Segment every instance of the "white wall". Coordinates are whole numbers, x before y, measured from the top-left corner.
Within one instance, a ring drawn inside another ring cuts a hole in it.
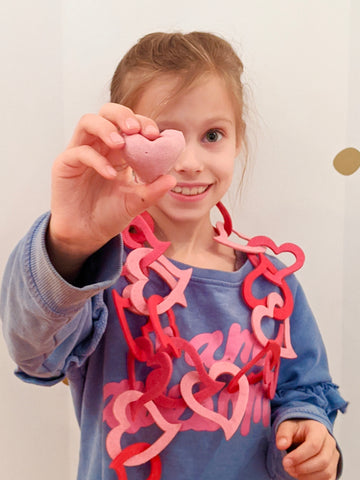
[[[251,235],[265,233],[279,242],[294,241],[303,247],[307,256],[306,266],[299,275],[320,325],[328,351],[334,381],[341,384],[346,395],[353,402],[348,415],[339,423],[336,431],[344,450],[346,468],[344,479],[356,478],[356,426],[360,427],[354,408],[360,406],[359,388],[352,385],[355,372],[355,350],[359,345],[359,303],[355,298],[359,289],[357,243],[359,232],[356,207],[360,205],[359,174],[344,179],[332,168],[332,160],[336,153],[346,146],[360,147],[358,125],[360,120],[359,73],[359,33],[360,9],[357,0],[222,0],[186,0],[176,3],[163,0],[123,2],[118,0],[66,0],[56,2],[19,0],[0,4],[2,74],[0,79],[1,113],[1,157],[0,198],[1,226],[0,276],[12,246],[27,229],[35,217],[48,208],[50,170],[53,159],[64,148],[79,117],[84,113],[97,110],[108,97],[108,87],[114,68],[123,54],[141,35],[154,30],[208,30],[225,35],[241,52],[246,68],[246,77],[250,88],[252,167],[241,208],[236,209],[235,221],[237,228]],[[62,384],[51,389],[23,385],[12,376],[13,367],[2,341],[0,345],[1,370],[0,421],[0,438],[0,461],[3,477],[9,480],[75,479],[78,434],[67,388]]]
[[[355,467],[358,463],[359,452],[356,432],[360,432],[360,417],[359,413],[360,399],[360,388],[359,375],[357,370],[358,356],[360,349],[360,339],[359,330],[360,308],[359,294],[360,290],[360,260],[359,249],[360,227],[359,215],[360,197],[359,170],[356,174],[346,179],[346,190],[344,264],[344,297],[343,320],[343,353],[342,366],[343,370],[342,383],[344,394],[351,401],[347,414],[343,418],[341,435],[343,448],[350,467],[346,471],[345,479],[357,478]],[[360,150],[360,94],[359,90],[360,80],[360,32],[358,27],[360,18],[360,2],[353,1],[351,12],[349,52],[350,56],[348,103],[347,146],[354,146]]]
[[[2,275],[5,262],[14,244],[26,231],[38,214],[49,208],[49,184],[51,161],[64,145],[63,128],[62,65],[61,32],[62,26],[60,2],[36,1],[0,2],[0,43],[1,73],[0,77],[1,133],[0,217],[1,221],[0,238],[0,275]],[[68,478],[68,417],[71,412],[66,389],[62,385],[52,389],[42,389],[21,384],[13,375],[14,366],[8,356],[1,336],[0,353],[0,463],[1,479],[14,480],[24,478],[44,480],[49,477],[58,480]]]

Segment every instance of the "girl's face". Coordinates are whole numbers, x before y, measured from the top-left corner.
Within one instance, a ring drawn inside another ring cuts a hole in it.
[[[137,103],[134,109],[136,113],[153,118],[159,126],[160,131],[167,129],[174,129],[181,130],[185,136],[186,144],[185,149],[179,157],[170,173],[177,179],[177,185],[169,192],[150,210],[155,220],[160,221],[168,220],[182,223],[192,221],[198,222],[205,219],[209,222],[209,213],[211,209],[224,195],[230,186],[232,178],[235,158],[239,152],[239,146],[236,140],[236,121],[231,99],[223,80],[215,75],[206,75],[183,93],[171,100],[171,93],[176,90],[177,80],[176,76],[163,76],[153,81]],[[169,99],[158,114],[154,114],[165,99]]]

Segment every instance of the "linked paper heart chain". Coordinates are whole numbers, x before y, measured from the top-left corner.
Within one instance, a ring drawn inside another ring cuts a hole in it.
[[[185,308],[187,304],[184,292],[192,274],[192,269],[180,270],[163,255],[170,243],[158,241],[153,232],[153,221],[149,214],[145,213],[135,218],[123,233],[124,244],[131,249],[122,272],[128,282],[121,295],[113,289],[113,298],[120,324],[129,349],[127,362],[128,374],[127,387],[116,392],[107,408],[107,422],[112,428],[107,437],[106,446],[112,461],[110,465],[116,472],[119,480],[127,479],[125,468],[150,462],[151,473],[148,479],[158,480],[161,476],[161,461],[159,455],[179,432],[183,425],[181,419],[173,422],[163,416],[164,409],[171,411],[190,409],[199,418],[223,430],[226,440],[230,439],[238,429],[244,417],[249,400],[251,386],[259,385],[269,400],[275,396],[281,358],[296,358],[290,339],[290,316],[293,310],[293,296],[285,278],[304,264],[304,253],[295,244],[287,243],[277,247],[269,237],[259,236],[250,239],[233,230],[230,216],[221,202],[218,206],[225,221],[216,223],[214,240],[246,254],[253,267],[242,283],[242,296],[251,313],[251,327],[257,343],[257,352],[241,368],[229,361],[214,361],[209,369],[193,344],[181,337],[173,307],[176,303]],[[143,427],[154,422],[164,433],[152,444],[135,442],[122,450],[121,441],[123,433],[134,432],[136,422]],[[176,392],[168,388],[173,374],[173,362],[186,354],[187,362],[194,368],[183,375]],[[146,298],[144,292],[150,276],[150,269],[169,286],[169,292],[166,296],[154,295]],[[289,251],[296,259],[291,266],[277,269],[265,253],[268,248],[276,255]],[[263,298],[257,298],[253,292],[254,281],[262,277],[275,286],[275,290]],[[127,312],[132,312],[148,320],[141,328],[141,335],[134,339],[127,317]],[[262,328],[263,317],[271,318],[278,323],[276,338],[268,339]],[[135,368],[137,362],[143,363],[150,369],[143,387],[136,377]],[[232,401],[232,413],[230,419],[222,406]],[[243,244],[230,241],[231,233],[243,240]],[[219,398],[217,412],[211,399],[215,395]],[[225,374],[232,379],[226,383],[217,379]],[[199,386],[194,394],[192,389],[195,385]]]

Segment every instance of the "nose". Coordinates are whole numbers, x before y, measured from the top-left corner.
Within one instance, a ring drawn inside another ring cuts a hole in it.
[[[194,145],[187,143],[185,148],[176,161],[174,167],[175,171],[179,173],[197,173],[202,171],[204,167],[201,158],[201,153]]]

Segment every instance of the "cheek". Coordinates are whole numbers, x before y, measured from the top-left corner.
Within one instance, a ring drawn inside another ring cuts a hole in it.
[[[221,162],[219,164],[218,169],[219,175],[223,176],[224,177],[232,177],[233,173],[234,173],[235,161],[234,152],[232,151],[226,155],[222,156]]]
[[[228,190],[232,182],[234,171],[234,160],[232,159],[224,159],[223,157],[222,161],[217,169],[215,175],[219,180],[223,194]]]
[[[234,173],[235,165],[235,159],[233,156],[229,161],[226,166],[227,167],[226,172],[227,170],[227,188],[229,188],[232,182],[233,177]]]

